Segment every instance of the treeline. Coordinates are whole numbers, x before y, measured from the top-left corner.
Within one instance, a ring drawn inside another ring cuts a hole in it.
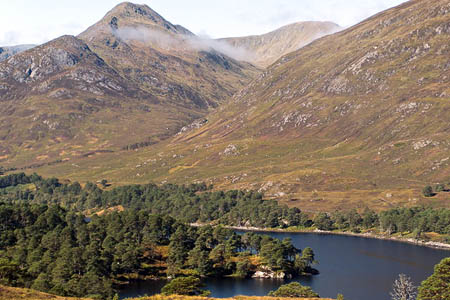
[[[302,252],[294,247],[289,239],[281,241],[268,236],[251,233],[240,235],[229,229],[208,226],[197,228],[183,224],[168,216],[153,215],[147,210],[136,210],[132,209],[87,219],[83,216],[55,205],[51,206],[23,204],[19,205],[0,203],[0,283],[4,284],[31,288],[64,296],[90,297],[103,299],[113,297],[115,282],[129,274],[147,276],[160,276],[162,271],[165,276],[176,276],[186,273],[200,277],[233,275],[245,278],[255,272],[258,265],[251,261],[256,254],[260,259],[260,266],[274,272],[283,272],[293,275],[310,271],[314,260],[314,252],[308,247]],[[165,265],[167,269],[161,270],[160,265]],[[166,253],[160,249],[166,249]]]
[[[435,232],[444,235],[450,235],[450,209],[435,209],[423,207],[414,207],[412,208],[396,208],[381,212],[378,214],[371,210],[367,209],[361,214],[354,210],[343,212],[335,212],[331,214],[321,213],[316,216],[313,220],[313,224],[320,230],[349,230],[355,232],[359,232],[364,229],[380,228],[378,229],[389,234],[410,232],[413,233],[419,238],[422,233],[429,232]]]
[[[103,208],[121,205],[126,208],[137,209],[145,209],[154,214],[168,214],[186,223],[216,221],[223,224],[241,226],[274,227],[298,226],[306,216],[297,209],[279,205],[276,201],[263,200],[263,194],[252,191],[211,191],[212,186],[208,186],[204,183],[186,185],[180,185],[167,184],[159,186],[154,184],[122,186],[106,191],[99,188],[96,184],[88,182],[83,189],[78,182],[67,184],[60,183],[56,178],[44,179],[36,175],[28,176],[22,173],[8,176],[8,182],[23,184],[34,183],[37,189],[0,189],[0,200],[18,203],[22,202],[51,205],[57,204],[70,209],[80,211],[96,208]]]
[[[435,209],[423,207],[407,208],[397,208],[378,213],[368,209],[360,213],[354,210],[344,212],[338,211],[330,214],[320,213],[313,218],[298,209],[280,205],[275,200],[263,200],[263,194],[252,191],[212,191],[212,187],[203,183],[186,185],[166,184],[159,186],[153,184],[120,186],[109,190],[103,190],[93,183],[87,183],[83,189],[78,182],[63,184],[54,178],[44,179],[36,174],[28,176],[23,173],[0,177],[0,200],[16,203],[22,202],[51,205],[57,204],[75,211],[84,211],[88,209],[105,208],[119,205],[131,209],[144,209],[154,214],[169,215],[183,222],[190,223],[196,222],[220,224],[238,226],[273,228],[301,227],[306,228],[316,227],[321,230],[338,230],[358,232],[373,228],[391,234],[399,232],[408,232],[413,233],[419,238],[423,232],[436,232],[443,235],[450,235],[450,209]],[[16,185],[34,183],[36,189],[19,188],[3,188]]]

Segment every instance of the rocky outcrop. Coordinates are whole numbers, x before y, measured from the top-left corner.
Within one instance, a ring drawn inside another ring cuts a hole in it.
[[[252,276],[252,278],[264,278],[269,279],[267,278],[276,279],[288,279],[292,278],[292,275],[284,272],[285,271],[276,271],[276,272],[272,270],[268,267],[262,266],[260,269],[255,272]]]

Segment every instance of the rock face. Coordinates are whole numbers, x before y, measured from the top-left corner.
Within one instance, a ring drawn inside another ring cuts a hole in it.
[[[252,275],[252,278],[262,278],[269,279],[267,278],[276,279],[289,279],[293,276],[282,271],[275,272],[270,269],[270,268],[262,266],[261,268]]]
[[[0,91],[0,101],[19,99],[33,95],[44,95],[59,89],[64,88],[73,90],[72,96],[79,92],[89,92],[96,95],[120,95],[129,85],[122,78],[97,55],[91,51],[85,43],[73,36],[64,36],[26,52],[18,54],[8,59],[0,65],[0,79],[4,86]]]
[[[220,39],[236,48],[245,49],[247,53],[245,59],[261,67],[267,67],[283,56],[291,52],[295,51],[317,39],[326,35],[342,30],[337,24],[330,22],[300,22],[285,26],[266,34],[260,35]]]

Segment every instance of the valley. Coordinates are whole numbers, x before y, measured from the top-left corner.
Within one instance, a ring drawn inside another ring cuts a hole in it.
[[[238,300],[312,299],[361,300],[440,300],[449,295],[450,243],[450,1],[446,0],[378,1],[336,4],[329,1],[307,4],[288,0],[274,5],[268,16],[261,7],[250,7],[244,2],[215,18],[194,16],[209,9],[196,3],[180,15],[181,3],[165,3],[164,15],[190,21],[183,25],[173,23],[147,5],[113,1],[109,11],[99,2],[89,4],[89,22],[82,16],[73,24],[59,25],[63,28],[83,28],[40,43],[24,42],[19,32],[6,31],[0,39],[0,97],[0,299],[103,300],[171,300],[223,299]],[[248,35],[210,38],[207,32],[225,28],[231,32],[239,23],[262,28],[266,24],[279,24],[266,32],[238,27]],[[55,25],[59,16],[35,21]],[[80,8],[84,0],[75,4],[66,2],[67,7]],[[375,6],[377,13],[367,18]],[[31,28],[20,27],[26,34]]]
[[[107,179],[117,185],[131,183],[204,181],[223,189],[236,188],[262,190],[269,199],[277,199],[286,204],[315,211],[369,207],[380,210],[401,206],[427,205],[449,207],[448,194],[440,193],[430,198],[423,197],[422,190],[425,185],[446,184],[450,182],[449,113],[448,24],[448,5],[443,1],[433,0],[424,5],[419,1],[411,1],[375,16],[355,26],[320,39],[282,58],[227,101],[191,126],[179,129],[179,133],[149,147],[137,148],[132,151],[96,152],[95,142],[86,151],[89,157],[62,155],[62,163],[45,165],[30,169],[48,176],[60,176],[79,181]],[[21,167],[7,158],[2,164],[6,167]]]

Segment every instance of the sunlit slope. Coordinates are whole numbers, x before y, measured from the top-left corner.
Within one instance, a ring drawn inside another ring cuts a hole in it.
[[[90,300],[87,298],[80,298],[62,297],[40,292],[34,290],[17,288],[8,287],[0,285],[0,300],[67,300]],[[199,297],[193,296],[182,296],[174,295],[170,296],[156,295],[156,296],[137,298],[132,298],[135,300],[202,300],[209,299],[214,300],[214,298]],[[302,298],[262,297],[257,297],[237,296],[232,298],[226,298],[229,300],[283,300],[287,299],[292,300],[317,300],[314,298]],[[319,298],[325,300],[330,300],[332,299]]]
[[[90,300],[87,298],[82,298],[62,297],[40,292],[35,290],[20,288],[16,288],[4,286],[0,285],[0,300]]]

